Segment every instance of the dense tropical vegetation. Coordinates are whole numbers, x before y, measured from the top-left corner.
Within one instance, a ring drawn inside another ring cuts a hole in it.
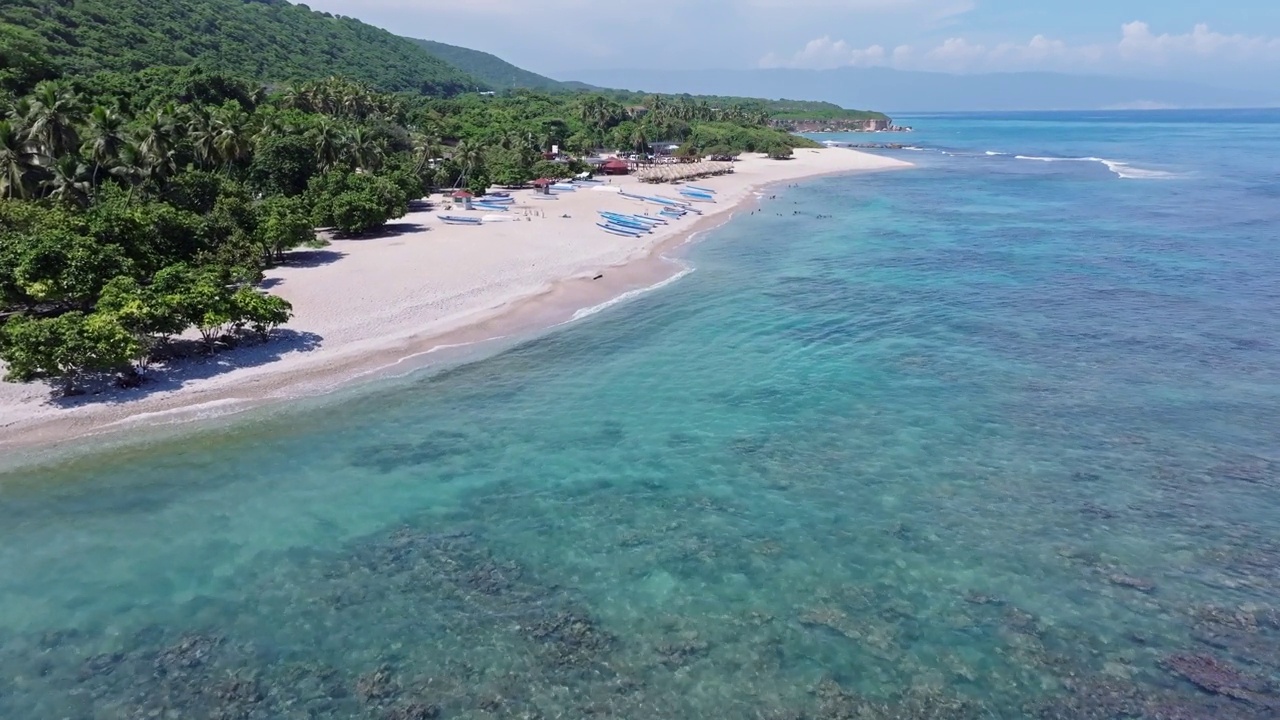
[[[561,177],[584,168],[579,162],[551,162],[546,152],[556,145],[583,155],[603,146],[644,152],[655,139],[682,143],[687,153],[763,151],[783,157],[804,140],[768,128],[768,113],[739,106],[719,108],[702,101],[648,96],[643,106],[627,106],[599,94],[551,95],[523,91],[444,98],[382,93],[354,80],[339,78],[291,84],[269,94],[258,84],[219,73],[184,68],[39,81],[29,94],[11,96],[0,122],[0,351],[11,379],[61,378],[69,391],[86,375],[122,372],[135,378],[183,332],[198,331],[208,352],[266,333],[289,318],[288,303],[252,288],[263,271],[295,247],[316,242],[315,226],[351,235],[374,230],[435,188],[468,187],[481,194],[492,184],[519,185],[539,176]]]
[[[482,84],[408,40],[350,18],[338,17],[279,0],[8,0],[0,5],[0,47],[14,48],[13,56],[47,60],[64,75],[83,76],[103,71],[134,72],[153,67],[197,64],[204,68],[269,82],[322,78],[336,73],[365,82],[380,90],[451,94],[478,89]],[[7,61],[0,68],[13,68]]]
[[[372,232],[434,190],[464,187],[482,194],[492,185],[518,186],[538,177],[563,177],[587,168],[580,158],[603,148],[645,154],[656,144],[677,145],[682,156],[760,152],[782,159],[811,142],[773,128],[776,113],[796,106],[748,99],[649,95],[611,91],[505,89],[496,94],[463,91],[487,86],[435,58],[415,43],[359,23],[275,0],[175,0],[158,4],[131,0],[12,0],[0,8],[0,355],[10,380],[49,379],[71,393],[89,376],[139,382],[152,362],[175,354],[179,337],[209,353],[265,336],[290,318],[290,304],[255,287],[265,271],[300,246],[318,244],[316,227],[340,236]],[[479,52],[466,61],[487,74],[512,72]],[[517,72],[510,84],[534,82]]]

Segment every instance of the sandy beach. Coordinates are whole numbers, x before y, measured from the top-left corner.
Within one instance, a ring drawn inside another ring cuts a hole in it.
[[[0,384],[0,449],[59,445],[84,435],[123,429],[142,423],[173,422],[326,391],[354,378],[395,367],[405,360],[444,346],[460,346],[555,325],[624,294],[652,286],[679,274],[683,266],[662,256],[694,234],[723,223],[767,185],[827,174],[863,172],[907,167],[908,163],[846,149],[800,150],[787,162],[749,155],[736,163],[734,174],[699,181],[696,185],[716,190],[716,204],[697,203],[703,217],[687,216],[638,239],[611,235],[597,227],[599,210],[655,215],[659,207],[623,197],[618,190],[674,196],[674,187],[642,184],[630,177],[617,177],[600,186],[557,195],[555,200],[536,200],[530,190],[516,191],[513,210],[497,214],[437,207],[396,220],[377,236],[334,241],[324,249],[297,251],[287,264],[267,272],[266,288],[292,302],[295,316],[273,341],[151,371],[152,382],[133,390],[110,390],[74,398],[54,399],[44,383]],[[440,213],[486,217],[479,226],[446,225],[437,218]]]

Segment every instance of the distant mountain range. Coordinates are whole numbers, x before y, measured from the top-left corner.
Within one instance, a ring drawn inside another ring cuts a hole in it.
[[[1180,82],[1040,72],[962,75],[894,70],[886,68],[842,68],[827,70],[774,69],[728,70],[574,70],[574,79],[598,86],[661,92],[821,100],[847,107],[871,107],[892,112],[1100,109],[1175,107],[1241,107],[1273,104],[1278,98],[1265,98],[1249,92]]]
[[[573,70],[562,81],[519,68],[491,54],[428,40],[409,40],[351,18],[322,13],[282,0],[9,0],[0,3],[0,60],[8,52],[31,62],[47,60],[62,76],[85,76],[101,71],[128,71],[165,66],[195,65],[274,83],[340,74],[364,81],[379,89],[447,96],[470,91],[524,88],[547,91],[612,88],[658,93],[824,101],[843,106],[903,112],[933,111],[1266,106],[1280,99],[1189,83],[1047,73],[964,75],[897,71],[885,68],[817,70],[773,69],[743,70]],[[13,70],[0,66],[0,85]]]

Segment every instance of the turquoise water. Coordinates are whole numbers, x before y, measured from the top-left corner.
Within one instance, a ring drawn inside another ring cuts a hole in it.
[[[817,181],[783,189],[691,250],[695,273],[671,286],[475,364],[347,391],[328,402],[242,418],[232,425],[13,473],[0,479],[0,718],[814,718],[1273,718],[1280,700],[1280,290],[1276,230],[1280,223],[1280,113],[912,117],[915,171]],[[1015,155],[1112,161],[1017,160]]]

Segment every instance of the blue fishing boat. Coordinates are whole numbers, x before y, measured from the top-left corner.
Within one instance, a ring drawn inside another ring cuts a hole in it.
[[[639,238],[641,233],[623,228],[604,223],[597,223],[597,226],[612,234],[634,238]]]
[[[712,194],[716,194],[715,190],[689,185],[685,185],[684,187],[697,192]]]
[[[618,220],[641,224],[651,228],[667,224],[665,219],[650,217],[652,216],[626,215],[618,213],[610,213],[601,211],[600,214],[605,217],[612,220]]]
[[[615,218],[606,216],[605,219],[610,224],[643,233],[648,233],[652,231],[652,227],[646,224],[634,221]]]
[[[694,202],[716,203],[715,199],[709,196],[703,196],[691,194],[684,195],[690,200]]]
[[[462,216],[438,215],[437,217],[446,224],[459,225],[478,225],[482,223],[482,219],[480,218]]]
[[[679,199],[662,196],[653,196],[651,199],[657,202],[683,207],[687,207],[691,204],[689,199]]]
[[[472,203],[472,207],[479,209],[502,212],[506,212],[510,209],[506,205],[476,201]]]

